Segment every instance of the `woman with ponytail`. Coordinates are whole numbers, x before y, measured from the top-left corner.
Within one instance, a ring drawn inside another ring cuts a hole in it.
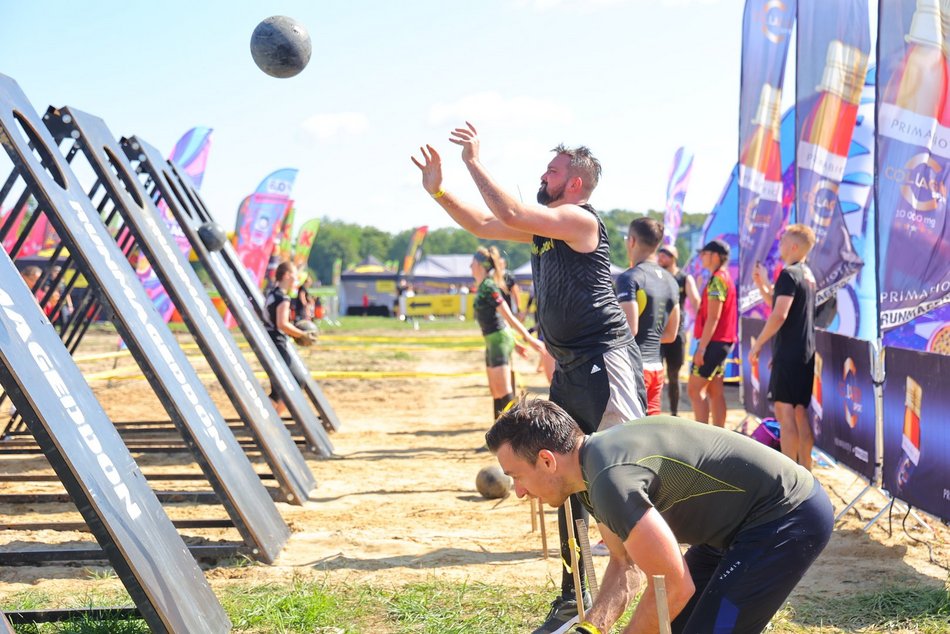
[[[471,267],[477,288],[473,305],[474,313],[486,342],[486,365],[489,387],[493,400],[493,420],[499,416],[514,398],[514,389],[511,370],[511,355],[516,346],[523,355],[524,347],[516,344],[512,329],[517,330],[526,343],[542,354],[546,352],[543,344],[533,337],[513,315],[503,293],[508,291],[504,281],[505,266],[496,246],[487,248],[479,247],[473,257]]]

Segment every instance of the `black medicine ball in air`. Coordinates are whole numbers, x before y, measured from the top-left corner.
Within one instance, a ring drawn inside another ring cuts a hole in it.
[[[262,21],[253,32],[250,43],[251,54],[256,65],[265,73],[276,78],[288,78],[299,74],[309,62],[312,51],[311,39],[306,28],[291,18],[284,16],[272,16]]]

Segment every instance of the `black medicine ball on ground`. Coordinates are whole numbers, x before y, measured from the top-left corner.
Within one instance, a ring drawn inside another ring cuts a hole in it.
[[[299,320],[294,324],[297,328],[307,333],[307,336],[295,338],[295,342],[299,345],[306,347],[312,344],[318,332],[317,326],[311,320]]]
[[[221,250],[227,241],[227,236],[225,231],[217,224],[213,222],[207,222],[200,226],[198,230],[199,237],[204,245],[209,251],[214,252]]]
[[[309,62],[312,51],[310,36],[306,28],[291,18],[284,16],[272,16],[259,23],[252,35],[250,45],[252,57],[256,65],[265,73],[275,78],[288,78],[299,74]]]
[[[497,464],[482,468],[478,473],[476,479],[476,488],[482,496],[488,499],[497,499],[506,497],[509,493],[512,485],[512,481],[510,477],[504,473],[501,467]]]

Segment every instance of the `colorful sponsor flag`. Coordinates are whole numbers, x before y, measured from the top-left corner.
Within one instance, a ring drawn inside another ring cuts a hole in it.
[[[855,251],[864,263],[857,275],[837,292],[836,313],[833,321],[826,329],[831,332],[869,341],[876,341],[879,335],[878,322],[875,238],[875,210],[873,194],[875,95],[876,89],[876,68],[872,66],[868,70],[842,181],[838,193],[840,208]]]
[[[168,159],[188,175],[195,184],[196,188],[200,188],[210,151],[212,128],[195,127],[184,134],[175,145]],[[139,257],[136,263],[136,274],[156,308],[167,323],[172,317],[176,309],[157,276],[145,257]],[[163,199],[158,205],[159,215],[166,225],[180,251],[187,257],[191,250],[189,241]]]
[[[796,11],[796,0],[747,0],[744,13],[740,107],[738,185],[738,254],[733,256],[738,262],[738,307],[741,315],[753,315],[753,310],[762,303],[761,295],[753,281],[752,272],[757,261],[764,263],[786,221],[783,211],[783,187],[780,136],[781,114],[781,99],[788,48]]]
[[[675,154],[668,181],[664,222],[664,244],[674,244],[681,224],[683,206],[691,173],[694,157],[693,153],[684,147],[680,147]]]
[[[275,236],[273,249],[270,256],[266,273],[266,279],[272,280],[280,262],[292,260],[292,228],[294,220],[295,209],[292,205],[288,207],[283,218],[275,229]]]
[[[320,220],[315,218],[305,222],[298,231],[293,250],[293,260],[298,269],[308,266],[310,256],[319,228]]]
[[[830,299],[858,273],[863,263],[852,243],[839,200],[839,191],[844,175],[865,81],[870,44],[868,4],[866,0],[798,0],[797,93],[797,185],[796,220],[816,231],[816,245],[808,258],[809,266],[815,275],[817,288],[816,303],[821,304]]]
[[[406,255],[404,258],[400,272],[400,276],[405,275],[411,275],[413,269],[417,261],[421,258],[422,250],[422,245],[428,230],[428,226],[421,226],[415,230],[411,238],[408,246]]]
[[[877,117],[876,194],[880,323],[884,333],[950,304],[950,224],[947,217],[947,198],[950,179],[950,109],[946,108],[948,85],[947,76],[946,39],[950,34],[950,12],[940,12],[947,2],[904,0],[881,0],[879,8],[878,69],[880,90]],[[928,326],[939,331],[941,321]]]
[[[236,250],[242,263],[256,284],[262,285],[270,256],[274,247],[276,234],[287,211],[293,205],[290,196],[298,169],[286,168],[274,172],[264,179],[250,197],[241,225],[237,230],[237,241]]]

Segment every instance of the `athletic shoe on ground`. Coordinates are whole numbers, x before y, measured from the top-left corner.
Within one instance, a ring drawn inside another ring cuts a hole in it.
[[[590,551],[593,556],[609,556],[609,550],[604,541],[600,540],[598,543],[591,547]]]
[[[552,602],[551,609],[544,623],[538,628],[534,630],[532,634],[560,634],[568,632],[571,628],[579,622],[576,599],[571,598],[559,597]],[[585,603],[585,610],[589,608],[591,604],[590,596],[585,593],[584,597]]]

